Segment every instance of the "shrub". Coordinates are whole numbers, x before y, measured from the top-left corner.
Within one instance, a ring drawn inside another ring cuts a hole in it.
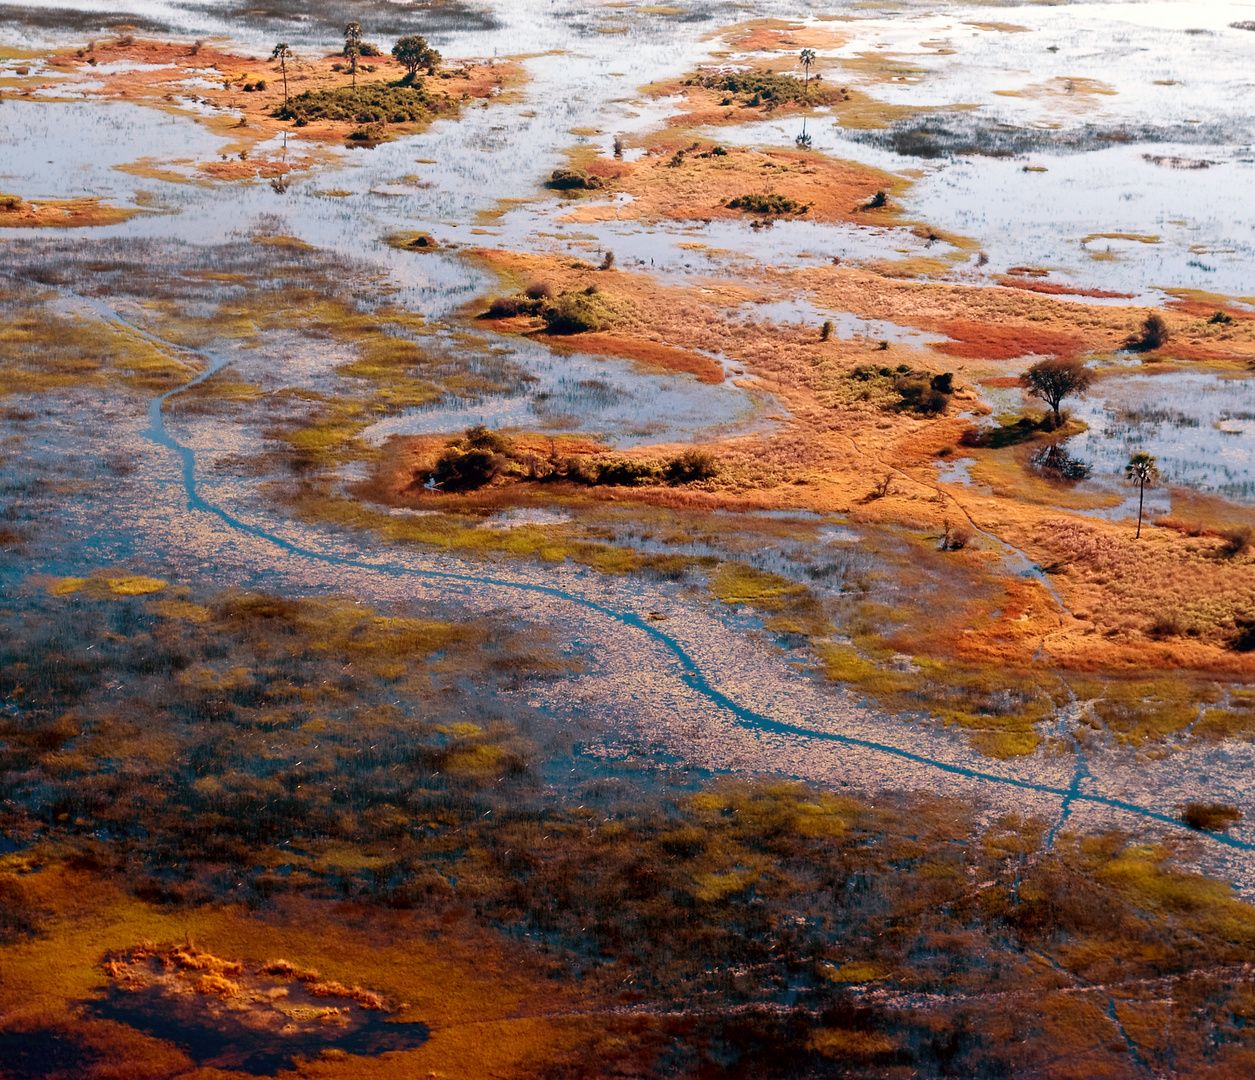
[[[463,439],[460,445],[465,449],[476,449],[487,450],[493,453],[509,456],[513,455],[514,451],[513,443],[506,437],[481,425],[475,425],[465,431]]]
[[[894,388],[901,398],[898,409],[929,414],[935,414],[944,411],[949,402],[950,394],[938,388],[938,381],[936,377],[930,379],[926,373],[912,373],[895,379]]]
[[[383,83],[361,84],[356,91],[349,87],[306,91],[289,99],[287,105],[279,107],[272,115],[279,119],[292,120],[301,125],[315,120],[330,121],[352,121],[359,124],[421,122],[428,120],[440,111],[441,102],[418,87]]]
[[[565,335],[601,331],[619,320],[617,314],[604,297],[593,289],[563,292],[543,313],[550,334]]]
[[[464,452],[456,447],[451,447],[438,458],[432,477],[436,485],[445,491],[452,492],[470,491],[483,487],[498,476],[506,464],[506,458],[486,448],[472,448]]]
[[[888,205],[888,198],[887,193],[883,190],[878,190],[864,206],[864,209],[875,209],[882,208]]]
[[[1126,345],[1131,351],[1140,352],[1150,351],[1161,348],[1167,342],[1169,335],[1166,323],[1158,313],[1152,312],[1145,319],[1139,333],[1133,335],[1126,341]]]
[[[669,462],[665,470],[665,476],[668,482],[675,484],[689,483],[711,479],[718,474],[718,464],[713,455],[708,452],[694,448],[686,451],[678,457]]]
[[[551,299],[554,295],[552,287],[548,283],[542,282],[532,282],[525,289],[524,294],[527,298],[535,300],[546,299]]]
[[[824,320],[826,321],[822,324],[820,337],[821,341],[827,341],[830,339],[833,329],[833,324],[831,320]]]
[[[1196,830],[1215,832],[1224,831],[1242,819],[1242,812],[1235,807],[1217,803],[1188,802],[1181,812],[1181,820],[1189,827]]]
[[[943,522],[943,534],[939,550],[946,551],[957,551],[966,547],[972,540],[972,530],[965,523],[951,524],[949,520]]]
[[[790,198],[775,193],[766,195],[758,194],[747,194],[734,198],[727,203],[729,208],[746,210],[751,213],[772,216],[780,216],[788,214],[806,214],[809,210],[809,204],[802,204]]]
[[[1252,527],[1248,525],[1240,525],[1225,530],[1222,534],[1225,552],[1234,557],[1247,549],[1251,543],[1253,532]]]
[[[654,463],[624,460],[616,460],[597,464],[594,483],[612,486],[633,486],[658,480],[661,472]]]
[[[584,170],[576,168],[560,168],[554,170],[546,186],[555,190],[568,190],[597,189],[603,186],[601,179],[591,175]]]
[[[1218,310],[1208,319],[1209,324],[1228,324],[1232,322],[1232,317],[1224,311]]]
[[[541,313],[543,305],[539,298],[533,299],[527,297],[513,296],[494,299],[487,310],[481,317],[487,319],[502,319],[516,317],[524,315],[537,315]]]
[[[735,97],[747,98],[750,105],[756,106],[766,101],[771,105],[789,103],[826,104],[839,100],[842,96],[839,91],[818,86],[813,79],[809,85],[793,76],[768,72],[747,71],[706,76],[691,81],[696,84],[715,91],[722,91],[727,95],[723,100],[723,105],[732,105]]]

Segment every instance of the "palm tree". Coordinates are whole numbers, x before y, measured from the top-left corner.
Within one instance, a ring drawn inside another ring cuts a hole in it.
[[[348,23],[344,31],[345,37],[344,56],[349,60],[352,79],[352,85],[355,90],[358,61],[361,54],[362,38],[362,31],[359,23],[354,21]]]
[[[1131,456],[1125,471],[1126,478],[1139,484],[1139,507],[1137,531],[1135,539],[1140,537],[1145,486],[1149,483],[1153,486],[1160,476],[1154,457],[1144,452],[1138,452]]]
[[[284,85],[285,95],[285,103],[284,107],[286,112],[288,105],[288,85],[286,77],[286,59],[291,58],[293,54],[287,43],[279,43],[273,49],[271,58],[272,62],[276,60],[280,63]]]
[[[811,65],[816,59],[816,54],[814,50],[805,47],[800,54],[800,61],[804,67],[806,72],[806,77],[805,84],[808,85],[809,79],[809,69]]]

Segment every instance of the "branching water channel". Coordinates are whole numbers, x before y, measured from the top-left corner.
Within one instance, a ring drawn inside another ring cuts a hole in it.
[[[351,568],[400,578],[497,589],[569,603],[617,625],[621,633],[639,635],[679,663],[685,685],[742,727],[755,731],[868,751],[879,758],[908,762],[925,770],[1001,788],[1008,793],[1027,792],[1060,800],[1064,820],[1077,802],[1125,813],[1172,829],[1180,826],[1174,815],[1124,799],[1081,790],[1082,782],[1090,776],[1088,765],[1080,758],[1071,783],[1062,787],[938,758],[887,742],[802,723],[791,723],[741,703],[721,687],[726,682],[721,672],[711,669],[677,638],[633,611],[599,602],[573,589],[536,582],[499,565],[491,575],[423,567],[415,554],[408,562],[365,560],[318,550],[306,542],[294,541],[228,512],[201,493],[198,481],[196,451],[178,441],[166,428],[163,405],[221,370],[227,361],[210,356],[205,370],[184,385],[152,399],[148,409],[148,438],[176,455],[181,465],[181,482],[190,511],[212,515],[231,529],[270,544],[291,556],[340,568]],[[98,311],[131,330],[173,349],[180,349],[127,322],[106,305],[92,301]],[[1255,844],[1225,834],[1208,836],[1209,841],[1241,853],[1255,851]]]

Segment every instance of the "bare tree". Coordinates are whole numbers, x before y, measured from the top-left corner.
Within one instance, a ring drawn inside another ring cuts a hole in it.
[[[1053,411],[1054,426],[1058,427],[1062,422],[1060,407],[1062,400],[1067,397],[1082,394],[1093,381],[1093,375],[1079,360],[1056,358],[1044,359],[1032,365],[1021,378],[1021,385],[1028,391],[1029,395],[1045,401]]]
[[[286,76],[286,60],[293,56],[291,49],[287,43],[279,43],[273,48],[271,59],[280,63],[284,85],[285,99],[284,108],[287,109],[289,100],[288,91],[288,82]]]
[[[1138,452],[1131,456],[1125,471],[1126,478],[1139,484],[1139,506],[1137,530],[1135,539],[1140,538],[1145,487],[1148,483],[1152,485],[1160,479],[1160,474],[1154,457],[1145,452]]]

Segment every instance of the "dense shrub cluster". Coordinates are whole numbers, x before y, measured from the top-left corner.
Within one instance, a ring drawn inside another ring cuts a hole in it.
[[[522,316],[538,317],[544,320],[549,333],[557,335],[572,335],[581,333],[602,331],[613,327],[631,314],[631,306],[626,302],[612,297],[591,286],[581,290],[567,290],[554,297],[546,286],[533,286],[523,293],[495,299],[480,318],[499,319]],[[613,260],[607,259],[603,266],[610,268]]]
[[[456,493],[480,489],[504,474],[519,480],[574,483],[584,486],[637,486],[651,484],[689,484],[714,478],[718,473],[718,463],[711,453],[694,448],[666,461],[597,457],[586,455],[560,455],[555,451],[544,457],[519,449],[509,438],[480,426],[469,429],[441,454],[432,470],[418,473],[415,480],[422,485],[430,484],[446,492]]]
[[[376,82],[359,86],[307,91],[291,97],[286,106],[280,106],[273,114],[276,118],[294,121],[298,127],[314,121],[354,122],[361,124],[396,124],[428,121],[447,107],[445,101],[426,93],[420,86]]]
[[[914,369],[909,364],[900,364],[896,368],[871,364],[857,366],[851,373],[851,379],[867,383],[877,384],[883,389],[891,388],[896,398],[893,407],[899,410],[933,415],[944,411],[954,390],[952,373],[937,373]]]
[[[727,105],[737,98],[752,106],[797,103],[812,105],[827,105],[843,99],[843,95],[839,90],[824,85],[821,80],[814,79],[807,83],[790,75],[765,72],[746,71],[742,72],[703,76],[689,80],[688,84],[723,92],[728,95]]]
[[[587,190],[599,189],[603,187],[602,180],[582,169],[572,167],[554,169],[546,186],[554,190]]]
[[[745,194],[732,199],[726,204],[732,209],[742,209],[751,213],[770,216],[797,215],[805,214],[811,209],[809,205],[778,194]]]

